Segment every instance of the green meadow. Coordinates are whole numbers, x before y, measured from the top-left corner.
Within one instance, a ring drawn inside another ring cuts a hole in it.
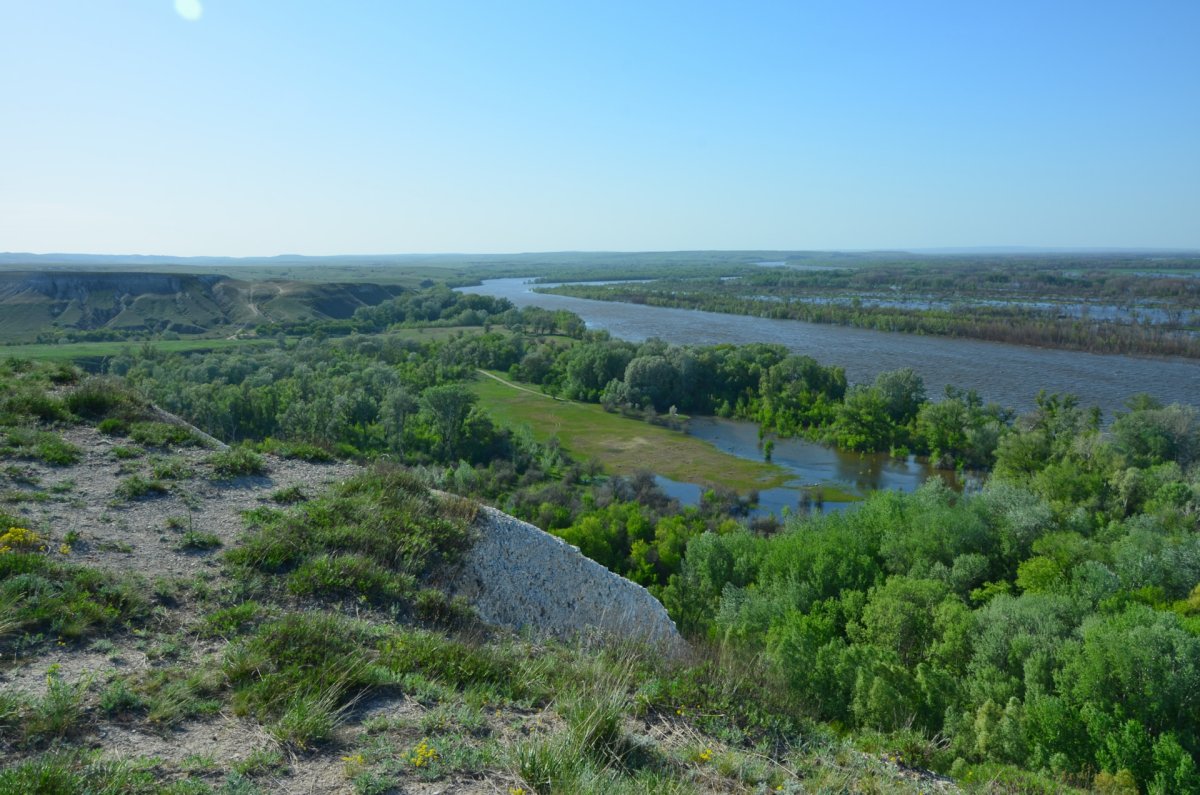
[[[789,481],[789,473],[779,465],[745,460],[722,452],[711,445],[684,433],[606,412],[600,406],[557,399],[503,379],[482,376],[470,387],[495,420],[510,427],[528,426],[540,441],[556,436],[567,451],[581,460],[596,459],[612,474],[627,475],[643,469],[674,480],[725,486],[741,492],[778,487]]]

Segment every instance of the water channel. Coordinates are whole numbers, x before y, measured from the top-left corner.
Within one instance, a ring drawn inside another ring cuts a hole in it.
[[[1084,406],[1098,405],[1109,420],[1134,393],[1147,392],[1163,402],[1200,403],[1200,361],[1094,354],[964,339],[885,332],[841,326],[594,300],[538,293],[527,278],[493,279],[463,291],[507,298],[517,305],[569,310],[583,318],[589,328],[605,329],[618,338],[641,341],[654,336],[675,344],[782,343],[795,352],[812,356],[823,364],[843,366],[850,382],[869,382],[880,372],[912,366],[924,378],[928,394],[936,399],[946,384],[978,391],[983,398],[1023,412],[1033,407],[1037,390],[1076,394]]]
[[[1038,389],[1076,394],[1083,405],[1099,405],[1109,420],[1131,394],[1147,392],[1164,402],[1197,403],[1200,399],[1200,363],[1184,360],[1100,355],[969,340],[883,332],[839,326],[593,300],[537,293],[529,279],[494,279],[463,291],[507,298],[515,305],[569,310],[581,316],[590,328],[606,329],[615,337],[640,341],[654,336],[675,344],[782,343],[795,352],[844,367],[850,382],[868,382],[881,372],[911,366],[923,376],[929,393],[936,398],[945,384],[977,390],[984,399],[1023,411],[1032,407]],[[824,484],[861,494],[878,489],[913,490],[932,475],[952,479],[952,473],[939,472],[914,459],[898,460],[885,456],[847,453],[802,440],[776,440],[772,460],[791,471],[795,477],[785,487],[760,491],[758,514],[780,514],[785,506],[794,511],[813,486]],[[689,423],[688,432],[733,455],[758,461],[762,456],[755,424],[717,418],[695,417]],[[659,478],[659,486],[686,505],[699,503],[702,487]],[[822,510],[838,510],[854,503],[825,500]]]

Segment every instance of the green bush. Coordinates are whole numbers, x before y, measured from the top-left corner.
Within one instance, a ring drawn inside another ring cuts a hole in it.
[[[162,787],[149,772],[135,769],[125,762],[96,761],[83,754],[54,752],[24,760],[0,771],[0,792],[43,795],[75,795],[82,792],[91,795],[148,795],[172,791]]]
[[[398,574],[385,568],[371,558],[356,554],[324,554],[306,559],[287,578],[287,587],[292,593],[303,596],[320,594],[349,596],[362,595],[375,600],[394,600],[412,596],[415,591],[415,579],[410,575]]]
[[[152,462],[151,467],[151,474],[155,479],[170,480],[183,480],[191,477],[194,473],[192,469],[184,459],[176,457],[165,459],[159,459]]]
[[[141,448],[137,447],[123,446],[116,446],[112,448],[112,455],[119,460],[128,460],[135,459],[143,455],[145,451]]]
[[[233,478],[243,476],[260,475],[265,473],[267,469],[265,459],[247,447],[235,447],[212,454],[207,461],[212,467],[215,475],[219,478]]]
[[[204,617],[202,633],[208,636],[223,637],[231,637],[243,631],[246,626],[257,621],[262,617],[264,609],[257,601],[248,601],[231,607],[217,610]]]
[[[269,453],[282,458],[301,460],[313,463],[328,463],[336,460],[334,455],[326,449],[319,446],[303,442],[291,441],[283,441],[269,438],[256,445],[258,452]]]
[[[380,648],[379,663],[398,676],[416,673],[457,689],[470,687],[487,686],[494,688],[508,698],[518,699],[532,695],[525,677],[521,675],[520,658],[508,655],[501,649],[449,638],[441,634],[424,630],[412,629],[387,639]]]
[[[66,398],[65,402],[68,409],[78,416],[93,420],[98,420],[111,416],[129,419],[139,416],[145,409],[146,401],[122,381],[111,377],[91,377],[82,382]]]
[[[122,418],[110,417],[98,422],[97,429],[103,434],[115,436],[123,436],[128,434],[130,430],[130,424]]]
[[[299,485],[292,486],[278,490],[271,495],[272,501],[282,505],[290,505],[309,500]]]
[[[157,447],[178,446],[196,446],[200,444],[200,439],[194,434],[192,430],[184,426],[156,421],[144,421],[131,423],[129,431],[130,440],[143,445]]]
[[[0,399],[0,425],[18,425],[33,421],[54,422],[70,419],[70,414],[62,401],[46,394],[45,390],[34,384],[11,384]]]

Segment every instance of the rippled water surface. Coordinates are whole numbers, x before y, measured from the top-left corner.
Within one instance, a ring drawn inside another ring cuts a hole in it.
[[[851,383],[870,381],[880,372],[911,366],[923,376],[930,396],[937,397],[945,384],[977,390],[984,399],[1024,411],[1032,407],[1038,389],[1077,394],[1084,405],[1099,405],[1109,419],[1133,393],[1147,392],[1164,402],[1200,403],[1200,362],[1091,354],[971,340],[883,332],[839,326],[592,300],[536,293],[526,278],[489,280],[466,291],[508,298],[516,305],[570,310],[581,316],[591,328],[605,329],[617,337],[639,341],[655,336],[676,344],[750,343],[755,342],[781,343],[798,353],[809,355],[824,363],[843,366]]]

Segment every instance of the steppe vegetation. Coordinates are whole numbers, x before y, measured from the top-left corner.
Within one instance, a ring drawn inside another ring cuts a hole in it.
[[[514,636],[479,625],[469,610],[432,585],[437,574],[469,543],[474,503],[432,493],[410,472],[389,464],[365,469],[263,456],[253,474],[212,489],[228,454],[167,438],[162,447],[176,473],[160,509],[134,514],[131,506],[97,500],[132,464],[140,470],[163,464],[144,448],[134,457],[112,455],[121,446],[95,426],[110,420],[145,421],[147,405],[119,379],[87,379],[71,368],[10,362],[2,367],[5,427],[32,427],[73,440],[82,455],[78,465],[43,462],[31,451],[6,456],[13,492],[50,494],[36,509],[8,500],[0,540],[0,676],[1,793],[342,791],[611,792],[801,791],[805,785],[915,791],[950,785],[865,750],[800,717],[790,696],[766,670],[728,650],[670,663],[650,649],[608,644],[563,645]],[[209,522],[229,551],[186,542],[204,532]],[[319,485],[331,475],[345,478],[331,488]]]
[[[959,787],[975,791],[1197,792],[1200,662],[1200,421],[1196,409],[1135,396],[1109,426],[1070,396],[1043,394],[1025,417],[953,389],[935,403],[913,371],[887,372],[870,384],[850,385],[841,370],[769,345],[688,347],[626,342],[586,330],[576,317],[433,288],[407,293],[270,346],[186,355],[134,348],[109,360],[105,378],[86,378],[67,365],[4,364],[0,414],[8,527],[2,645],[23,687],[6,687],[0,721],[10,758],[0,783],[15,791],[40,777],[73,788],[273,789],[313,777],[367,793],[429,781],[483,791],[886,791]],[[640,429],[692,412],[754,419],[766,434],[801,434],[857,450],[915,451],[990,474],[969,494],[934,483],[913,494],[876,493],[847,513],[750,523],[745,498],[714,483],[699,507],[682,509],[659,492],[648,473],[608,472],[548,437],[489,414],[489,390],[513,387],[475,382],[481,368]],[[693,657],[672,663],[644,649],[546,644],[483,627],[436,587],[436,572],[469,542],[470,503],[429,496],[427,486],[494,505],[560,535],[609,568],[649,587],[694,646]],[[95,566],[77,564],[83,546],[62,519],[85,486],[75,468],[101,459],[111,472],[103,510],[159,516],[163,562],[210,561],[183,579],[129,567],[152,546],[141,536],[84,539]],[[223,721],[253,755],[229,761],[129,757],[118,764],[80,748],[121,726],[180,742]],[[146,669],[92,680],[62,673],[69,659],[144,653]],[[194,525],[206,494],[240,494],[241,532]],[[154,403],[235,447],[214,453],[202,438],[149,412]],[[340,486],[311,482],[338,467]],[[76,627],[55,604],[90,618]],[[355,476],[342,460],[377,465]]]

